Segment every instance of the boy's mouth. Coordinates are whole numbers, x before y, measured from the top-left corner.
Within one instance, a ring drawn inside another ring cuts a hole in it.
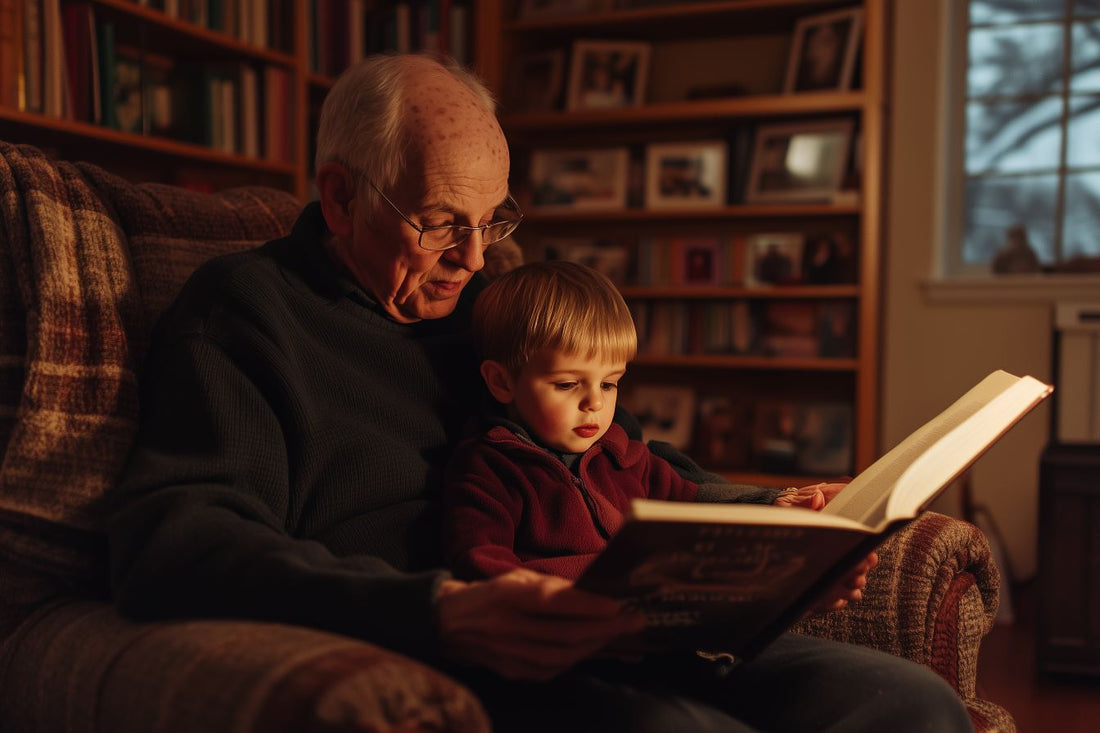
[[[599,426],[596,424],[587,424],[574,428],[575,433],[584,438],[589,438],[595,436],[599,431]]]

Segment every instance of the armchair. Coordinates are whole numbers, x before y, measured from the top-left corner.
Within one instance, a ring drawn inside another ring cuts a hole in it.
[[[9,732],[214,733],[221,731],[488,731],[490,726],[480,703],[465,687],[436,670],[368,643],[314,630],[270,623],[209,619],[134,623],[119,616],[109,601],[100,497],[121,472],[136,429],[137,376],[153,322],[195,266],[211,256],[255,245],[288,231],[300,204],[285,192],[255,187],[207,195],[155,184],[133,185],[90,165],[51,161],[35,148],[0,143],[0,580],[0,718]],[[951,683],[967,703],[978,731],[1015,729],[1006,711],[975,697],[976,651],[997,607],[998,579],[986,541],[972,525],[930,513],[884,545],[862,604],[801,623],[800,631],[871,645],[931,666]]]

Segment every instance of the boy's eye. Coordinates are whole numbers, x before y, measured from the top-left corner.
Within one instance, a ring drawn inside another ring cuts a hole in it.
[[[576,382],[571,381],[569,382],[558,382],[554,384],[555,388],[562,391],[566,391],[576,386]]]
[[[609,382],[601,382],[601,389],[604,391],[611,391],[617,389],[617,383]]]

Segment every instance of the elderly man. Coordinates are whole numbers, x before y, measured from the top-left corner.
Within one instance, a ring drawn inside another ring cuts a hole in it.
[[[210,261],[196,272],[160,323],[143,381],[142,426],[111,523],[114,585],[120,609],[134,617],[241,617],[303,624],[368,640],[445,668],[479,692],[499,730],[747,730],[754,726],[807,730],[821,728],[966,730],[967,715],[949,687],[922,667],[868,650],[802,637],[784,637],[755,661],[734,670],[697,657],[628,662],[599,656],[615,640],[640,629],[641,621],[609,600],[576,591],[568,581],[520,570],[484,582],[462,583],[439,568],[439,488],[448,450],[479,399],[479,381],[466,329],[487,247],[512,233],[522,216],[508,192],[509,153],[488,93],[476,78],[423,57],[387,56],[370,59],[345,73],[326,98],[318,135],[317,178],[320,202],[307,205],[290,236],[254,250]]]

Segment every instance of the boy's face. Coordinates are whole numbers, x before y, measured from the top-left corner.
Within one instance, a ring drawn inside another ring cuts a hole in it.
[[[486,375],[495,398],[509,406],[514,416],[545,445],[562,452],[577,453],[585,451],[601,437],[611,425],[617,399],[618,383],[626,369],[626,361],[606,361],[602,359],[563,354],[556,350],[544,349],[513,377],[500,367],[496,389],[491,377]]]

